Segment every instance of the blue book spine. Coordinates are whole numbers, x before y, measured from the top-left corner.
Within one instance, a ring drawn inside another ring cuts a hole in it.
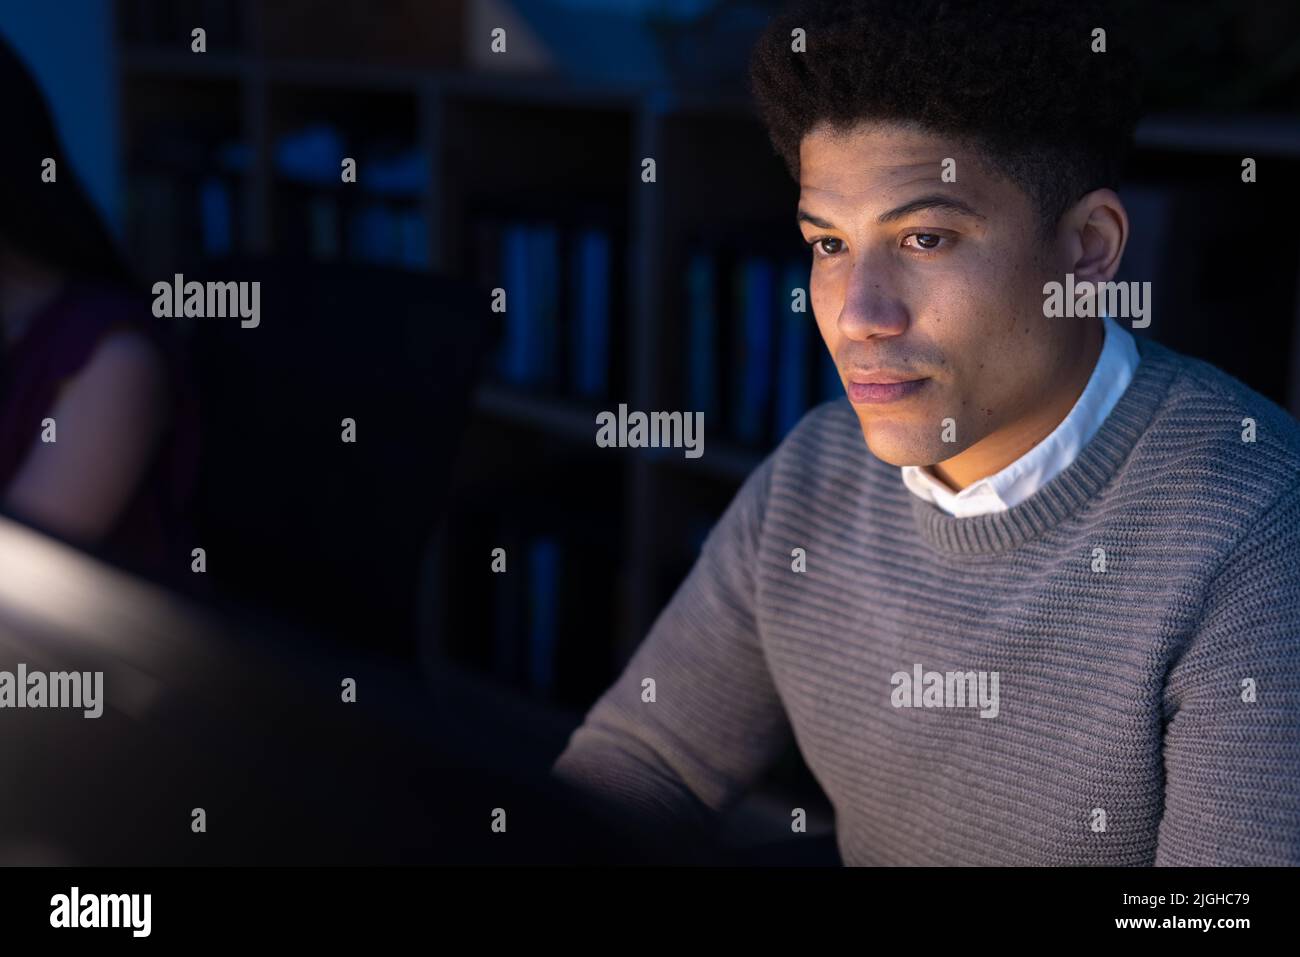
[[[503,382],[518,385],[527,384],[529,379],[529,357],[531,350],[530,334],[532,330],[531,305],[531,290],[528,271],[529,255],[529,239],[526,226],[512,225],[504,229],[502,243],[502,265],[503,287],[506,293],[506,307],[503,340],[498,369]]]
[[[399,261],[402,266],[412,269],[425,269],[429,264],[428,235],[424,216],[419,209],[408,209],[400,214],[399,221],[400,250]]]
[[[741,296],[741,320],[743,357],[740,370],[740,391],[733,413],[733,433],[743,444],[758,445],[764,437],[764,427],[771,391],[772,340],[774,329],[774,268],[768,260],[752,256],[743,263],[740,270]]]
[[[529,683],[533,691],[548,698],[554,691],[555,654],[559,628],[559,587],[561,556],[559,543],[554,538],[542,537],[532,542],[529,553],[530,610]]]
[[[686,273],[688,322],[688,411],[702,411],[705,423],[715,422],[718,409],[718,386],[717,325],[715,287],[717,263],[709,253],[701,251],[691,256]]]
[[[583,397],[602,398],[608,391],[610,284],[610,245],[608,237],[602,230],[588,229],[579,237],[575,259],[574,289],[576,293],[574,337],[571,346],[571,358],[576,392]]]
[[[340,157],[346,154],[343,137],[339,130],[328,124],[322,123],[284,134],[277,141],[274,148],[275,173],[290,180],[326,186],[337,184],[340,179]]]
[[[780,345],[778,353],[778,375],[775,426],[778,439],[784,437],[798,422],[808,407],[809,400],[807,376],[809,367],[808,347],[811,343],[809,325],[814,323],[809,312],[797,312],[793,309],[795,289],[805,288],[808,275],[806,267],[800,262],[793,262],[786,265],[779,290],[778,313],[781,317]]]
[[[360,261],[378,264],[391,263],[396,259],[397,245],[397,220],[393,213],[382,204],[374,203],[366,206],[361,210],[354,222],[350,250],[351,254]]]
[[[339,254],[339,212],[338,205],[334,198],[328,195],[317,195],[308,203],[310,245],[314,257],[320,259],[336,259]]]
[[[203,249],[206,255],[217,256],[229,254],[232,244],[232,219],[230,190],[222,179],[214,176],[203,181],[200,190],[200,214]]]
[[[528,272],[531,277],[534,307],[531,318],[535,325],[531,338],[535,346],[530,352],[530,382],[554,391],[558,381],[559,297],[560,253],[560,230],[554,225],[539,225],[530,230],[530,259]]]

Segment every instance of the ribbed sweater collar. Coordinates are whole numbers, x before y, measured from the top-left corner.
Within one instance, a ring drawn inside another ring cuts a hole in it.
[[[955,517],[912,494],[908,494],[920,533],[937,550],[959,554],[985,554],[1011,550],[1033,539],[1073,515],[1091,499],[1098,495],[1122,466],[1142,434],[1147,429],[1166,394],[1180,360],[1176,353],[1150,340],[1137,339],[1140,361],[1131,384],[1093,437],[1068,467],[1026,500],[1005,511],[964,518]]]

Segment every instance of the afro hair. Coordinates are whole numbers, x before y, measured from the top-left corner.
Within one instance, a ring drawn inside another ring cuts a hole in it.
[[[972,146],[991,170],[1021,187],[1035,203],[1047,231],[1074,202],[1092,189],[1117,186],[1140,112],[1140,70],[1122,24],[1101,0],[805,0],[771,20],[756,43],[749,64],[750,89],[773,146],[796,181],[799,177],[799,146],[804,136],[819,122],[844,131],[863,121],[901,121]],[[1093,52],[1095,28],[1105,29],[1105,52]],[[805,30],[806,51],[793,50],[794,29]]]

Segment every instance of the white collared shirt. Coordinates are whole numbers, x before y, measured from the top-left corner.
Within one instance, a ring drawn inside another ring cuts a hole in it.
[[[1027,499],[1072,463],[1078,454],[1094,435],[1127,388],[1139,363],[1139,357],[1133,335],[1108,316],[1103,316],[1104,341],[1097,363],[1085,388],[1069,413],[1043,441],[998,472],[955,492],[923,468],[916,466],[901,466],[902,481],[911,492],[956,517],[967,517],[1006,510]]]

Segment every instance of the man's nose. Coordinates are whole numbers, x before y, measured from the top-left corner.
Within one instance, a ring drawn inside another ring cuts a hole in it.
[[[907,328],[908,314],[900,298],[894,291],[881,271],[868,269],[866,264],[859,264],[850,278],[848,291],[837,321],[841,333],[847,338],[863,340],[876,336],[899,335]]]

